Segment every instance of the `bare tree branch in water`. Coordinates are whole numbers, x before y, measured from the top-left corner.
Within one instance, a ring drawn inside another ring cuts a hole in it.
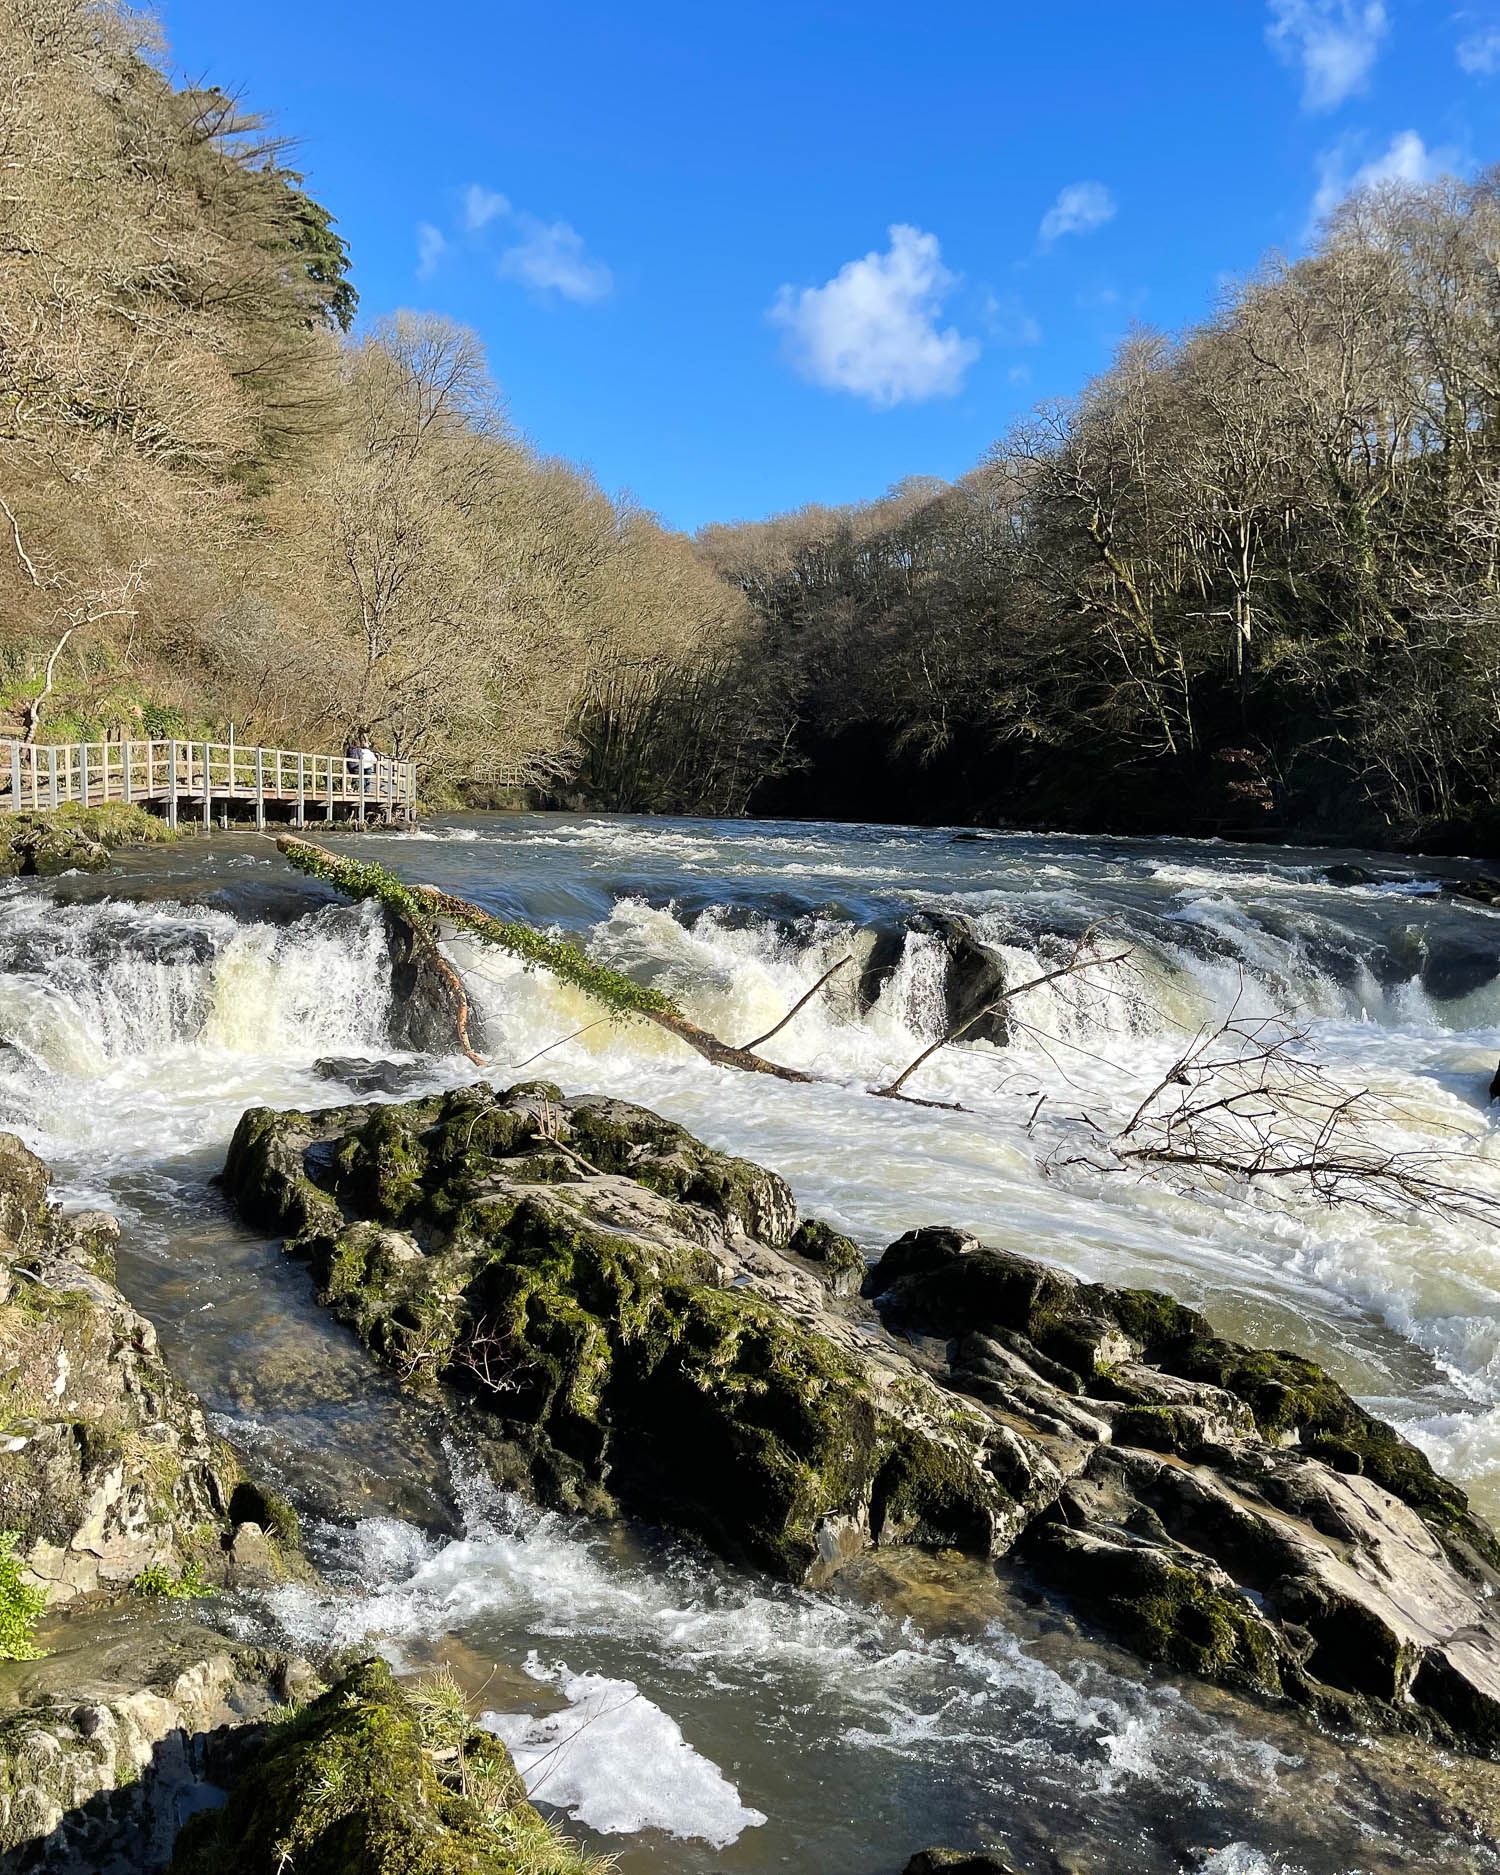
[[[1203,1027],[1140,1101],[1126,1124],[1111,1134],[1086,1112],[1078,1117],[1085,1137],[1055,1146],[1042,1165],[1048,1172],[1079,1166],[1101,1171],[1132,1170],[1183,1189],[1207,1189],[1226,1193],[1268,1182],[1288,1184],[1326,1206],[1349,1204],[1373,1213],[1401,1217],[1413,1209],[1500,1226],[1500,1198],[1465,1180],[1463,1154],[1443,1149],[1394,1150],[1382,1141],[1381,1132],[1402,1117],[1396,1108],[1366,1088],[1350,1089],[1333,1080],[1307,1050],[1308,1032],[1277,1017],[1241,1015],[1238,1003],[1216,1027]]]
[[[852,954],[845,956],[828,969],[774,1026],[743,1046],[748,1051],[756,1050],[786,1027],[801,1010],[815,997],[837,972],[854,962],[854,958]]]
[[[1027,992],[1092,969],[1100,969],[1127,961],[1129,950],[1106,955],[1100,953],[1098,934],[1112,920],[1103,918],[1090,924],[1079,937],[1067,962],[1023,983],[1007,988],[925,1048],[885,1087],[873,1091],[881,1098],[898,1098],[904,1085],[925,1062],[942,1049],[959,1041],[985,1017],[998,1011],[1015,998]]]

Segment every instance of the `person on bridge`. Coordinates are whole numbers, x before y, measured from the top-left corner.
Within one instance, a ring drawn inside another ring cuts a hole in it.
[[[358,774],[362,771],[367,776],[372,775],[377,768],[378,757],[370,745],[368,731],[361,729],[352,735],[346,749],[346,764],[351,774]]]

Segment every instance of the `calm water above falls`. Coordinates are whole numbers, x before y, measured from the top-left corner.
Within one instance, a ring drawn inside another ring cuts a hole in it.
[[[0,900],[0,1101],[77,1197],[110,1203],[130,1226],[121,1279],[229,1432],[309,1505],[340,1592],[285,1594],[230,1618],[378,1643],[410,1664],[451,1659],[516,1748],[540,1796],[568,1810],[632,1869],[890,1871],[923,1841],[1003,1838],[1044,1867],[1254,1874],[1500,1865],[1483,1846],[1437,1839],[1380,1748],[1357,1759],[1301,1726],[1147,1673],[976,1567],[913,1560],[865,1568],[825,1596],[782,1592],[631,1532],[591,1530],[505,1502],[450,1469],[430,1431],[311,1304],[305,1275],[227,1219],[209,1183],[239,1112],[252,1103],[326,1105],[341,1094],[312,1068],[319,1056],[389,1053],[387,964],[378,921],[295,878],[263,841],[231,837],[138,856],[105,879],[16,884]],[[495,954],[455,945],[484,1022],[492,1079],[537,1075],[635,1098],[788,1176],[801,1203],[876,1250],[910,1225],[946,1220],[1108,1281],[1153,1283],[1206,1308],[1225,1332],[1313,1353],[1469,1488],[1480,1508],[1500,1514],[1500,1239],[1478,1225],[1177,1194],[1141,1181],[1038,1169],[1077,1112],[1123,1119],[1192,1031],[1233,1005],[1295,1018],[1338,1080],[1388,1097],[1392,1144],[1462,1153],[1470,1183],[1498,1180],[1486,1092],[1500,1049],[1500,915],[1439,896],[1439,865],[1358,854],[1012,836],[974,840],[899,828],[510,816],[454,821],[377,848],[403,874],[583,935],[598,954],[672,990],[698,1019],[733,1040],[759,1034],[847,951],[890,964],[874,1007],[860,1011],[847,969],[767,1051],[835,1083],[797,1088],[713,1069],[658,1032],[598,1025],[581,998]],[[947,1049],[911,1085],[963,1114],[874,1102],[862,1091],[906,1064],[942,1023],[943,946],[912,914],[962,910],[1024,976],[1104,915],[1132,945],[1131,975],[1034,993],[1014,1044]],[[427,1063],[434,1086],[475,1075],[467,1062]]]

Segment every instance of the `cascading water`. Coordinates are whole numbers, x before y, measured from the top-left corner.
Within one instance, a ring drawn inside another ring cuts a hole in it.
[[[226,1430],[310,1506],[337,1592],[288,1591],[232,1616],[258,1631],[377,1642],[408,1664],[448,1658],[521,1751],[535,1783],[635,1867],[756,1871],[798,1864],[854,1875],[895,1867],[919,1841],[997,1833],[1033,1854],[1063,1843],[1127,1871],[1397,1870],[1440,1854],[1378,1749],[1363,1774],[1303,1727],[1152,1676],[964,1565],[882,1561],[820,1596],[775,1590],[656,1542],[537,1515],[450,1471],[424,1426],[310,1301],[305,1276],[230,1221],[208,1184],[239,1113],[251,1104],[323,1106],[352,1097],[326,1057],[392,1056],[389,966],[380,919],[285,878],[258,843],[215,840],[134,859],[125,875],[0,892],[0,1115],[49,1157],[72,1196],[111,1204],[127,1222],[121,1280]],[[1307,1350],[1418,1442],[1493,1515],[1500,1510],[1500,1241],[1478,1223],[1319,1209],[1294,1196],[1194,1191],[1057,1161],[1079,1113],[1118,1124],[1197,1029],[1232,1008],[1291,1019],[1341,1082],[1379,1090],[1393,1144],[1458,1154],[1470,1183],[1500,1189],[1485,1095],[1500,1044],[1500,917],[1444,897],[1424,869],[1392,859],[1068,839],[970,839],[896,829],[516,818],[480,819],[380,844],[383,863],[494,907],[578,932],[597,954],[673,991],[696,1019],[732,1041],[762,1034],[841,957],[851,959],[766,1052],[827,1078],[803,1088],[715,1070],[658,1030],[606,1021],[577,994],[495,952],[456,942],[496,1081],[536,1076],[636,1099],[789,1177],[801,1204],[875,1250],[912,1225],[948,1221],[1089,1276],[1168,1288],[1247,1340]],[[954,919],[1017,983],[1055,966],[1095,920],[1130,964],[1028,993],[1005,1044],[975,1042],[934,1055],[911,1090],[963,1113],[871,1100],[952,1019]],[[466,1061],[406,1061],[433,1086],[474,1077]],[[1500,1866],[1470,1843],[1453,1867]],[[554,1755],[583,1726],[590,1748]]]

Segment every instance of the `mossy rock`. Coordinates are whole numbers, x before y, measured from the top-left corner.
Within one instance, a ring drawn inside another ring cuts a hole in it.
[[[1248,1405],[1257,1428],[1270,1442],[1296,1443],[1342,1472],[1362,1472],[1415,1510],[1461,1561],[1466,1550],[1500,1568],[1500,1541],[1470,1510],[1462,1488],[1437,1476],[1424,1454],[1362,1408],[1315,1363],[1288,1352],[1256,1350],[1216,1336],[1204,1316],[1159,1292],[1086,1283],[1027,1258],[983,1245],[956,1229],[935,1227],[909,1233],[888,1248],[865,1284],[889,1318],[926,1335],[947,1336],[1000,1331],[1076,1375],[1082,1392],[1105,1398],[1131,1398],[1110,1371],[1123,1360],[1150,1364],[1164,1374],[1217,1387]],[[1157,1450],[1185,1451],[1196,1443],[1193,1419],[1169,1408],[1131,1407],[1116,1428],[1116,1438]]]
[[[1180,1376],[1222,1387],[1247,1402],[1262,1433],[1271,1440],[1291,1440],[1338,1471],[1365,1474],[1414,1509],[1448,1544],[1470,1548],[1494,1567],[1500,1567],[1500,1544],[1491,1530],[1470,1513],[1464,1490],[1436,1474],[1426,1456],[1389,1426],[1368,1413],[1314,1362],[1283,1350],[1255,1350],[1206,1334],[1179,1347],[1167,1368]]]
[[[791,1251],[815,1264],[828,1286],[836,1295],[856,1295],[868,1274],[867,1260],[857,1244],[822,1221],[809,1219],[800,1224],[787,1246]]]
[[[20,812],[0,818],[0,874],[50,876],[71,870],[94,871],[107,867],[114,848],[163,842],[176,836],[166,825],[139,806],[111,803],[94,807],[71,804],[52,810]]]
[[[602,1866],[557,1834],[526,1799],[523,1785],[502,1742],[471,1725],[450,1683],[435,1689],[402,1687],[383,1662],[361,1664],[323,1696],[270,1728],[265,1743],[235,1783],[223,1808],[192,1817],[178,1838],[171,1875],[389,1875],[602,1875]]]
[[[1045,1561],[1047,1576],[1136,1652],[1173,1668],[1261,1694],[1276,1695],[1295,1690],[1287,1679],[1297,1677],[1276,1630],[1245,1595],[1219,1572],[1184,1553],[1178,1558],[1153,1545],[1107,1540],[1054,1523],[1033,1533],[1031,1552]]]
[[[483,1085],[412,1103],[301,1114],[246,1113],[231,1148],[224,1184],[250,1217],[286,1230],[290,1250],[308,1257],[323,1300],[410,1389],[476,1420],[489,1463],[506,1481],[570,1511],[617,1504],[700,1537],[725,1556],[800,1581],[827,1562],[826,1527],[988,1550],[1016,1504],[986,1466],[982,1435],[930,1385],[930,1422],[886,1396],[857,1357],[748,1286],[730,1285],[730,1245],[782,1246],[795,1239],[796,1211],[788,1189],[773,1173],[715,1150],[648,1110],[601,1097],[568,1101],[549,1083],[525,1083],[499,1093]],[[856,1247],[819,1225],[801,1243],[864,1266]]]

